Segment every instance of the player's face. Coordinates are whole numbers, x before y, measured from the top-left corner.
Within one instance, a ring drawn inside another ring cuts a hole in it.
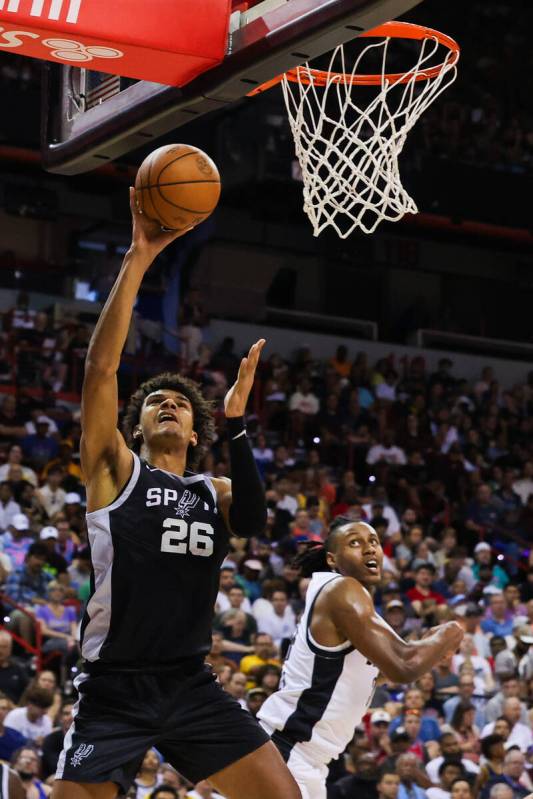
[[[341,574],[355,578],[365,586],[376,586],[382,579],[383,551],[376,531],[369,525],[363,522],[356,522],[348,525],[339,532],[339,538],[335,552],[328,553],[328,563]]]
[[[170,445],[172,448],[197,444],[197,436],[193,429],[194,422],[192,405],[186,397],[179,392],[168,389],[163,389],[149,394],[144,401],[139,424],[136,428],[135,433],[142,432],[142,440],[149,445]]]

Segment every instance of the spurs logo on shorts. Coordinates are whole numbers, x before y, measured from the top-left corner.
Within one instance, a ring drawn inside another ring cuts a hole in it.
[[[90,744],[81,744],[76,750],[73,755],[70,762],[73,767],[77,767],[81,764],[82,760],[90,756],[94,750],[94,745]]]

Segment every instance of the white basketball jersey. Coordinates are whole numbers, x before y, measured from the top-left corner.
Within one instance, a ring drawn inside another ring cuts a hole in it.
[[[279,690],[268,698],[257,716],[287,760],[294,748],[312,762],[325,764],[342,753],[353,736],[354,730],[365,714],[372,698],[379,670],[348,641],[336,647],[322,647],[313,640],[310,629],[314,604],[322,589],[333,580],[340,579],[341,575],[330,572],[314,573],[307,591],[305,608],[283,667]]]

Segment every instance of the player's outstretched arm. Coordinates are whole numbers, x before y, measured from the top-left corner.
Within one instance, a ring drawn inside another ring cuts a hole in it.
[[[239,537],[249,537],[263,534],[266,523],[266,505],[264,488],[246,434],[244,415],[252,387],[259,358],[266,340],[260,339],[251,347],[247,357],[242,359],[236,381],[227,393],[224,402],[228,433],[232,481],[220,480],[216,481],[219,506],[229,530]]]
[[[331,594],[330,599],[331,604],[330,611],[334,623],[340,634],[344,636],[366,657],[392,681],[402,683],[410,683],[429,671],[449,652],[457,649],[464,635],[462,628],[455,621],[441,625],[430,632],[424,639],[414,642],[404,642],[376,612],[371,595],[358,581],[345,577]]]
[[[88,349],[82,393],[82,431],[81,452],[82,466],[86,479],[90,481],[95,472],[104,463],[117,467],[117,459],[123,459],[126,470],[131,468],[131,456],[121,435],[117,429],[118,395],[116,374],[128,332],[136,296],[145,273],[155,258],[168,244],[188,230],[163,234],[159,225],[143,216],[136,207],[134,190],[130,188],[130,204],[133,222],[132,243],[124,259],[121,269],[98,320]]]

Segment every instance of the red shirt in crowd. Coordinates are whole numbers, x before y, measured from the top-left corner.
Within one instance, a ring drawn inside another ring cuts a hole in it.
[[[411,602],[415,601],[419,601],[423,602],[424,600],[431,599],[435,600],[437,605],[441,605],[446,603],[445,598],[441,594],[430,589],[427,593],[422,593],[416,586],[407,592],[407,597]]]

